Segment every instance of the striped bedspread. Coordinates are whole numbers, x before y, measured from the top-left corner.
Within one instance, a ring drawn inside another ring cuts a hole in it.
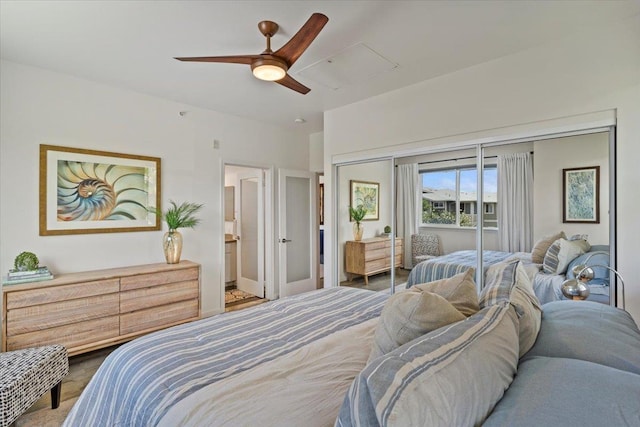
[[[249,309],[226,313],[143,336],[120,347],[107,358],[89,383],[66,419],[64,426],[155,426],[174,404],[206,386],[280,357],[324,337],[379,316],[388,294],[348,288],[328,288],[277,300]]]
[[[451,277],[468,269],[477,267],[477,254],[476,250],[462,250],[419,263],[411,271],[407,283],[407,288],[416,284],[425,283],[445,278]],[[514,254],[509,252],[493,251],[483,251],[483,266],[485,270],[491,265],[505,260]]]

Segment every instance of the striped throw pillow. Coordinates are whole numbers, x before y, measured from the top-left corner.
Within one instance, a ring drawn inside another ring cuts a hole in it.
[[[497,304],[501,302],[510,302],[512,292],[516,282],[516,271],[519,261],[516,259],[513,260],[494,264],[487,269],[485,280],[485,286],[480,294],[479,301],[479,306],[483,308]]]
[[[551,235],[546,236],[538,240],[534,245],[532,252],[532,262],[538,264],[542,264],[545,256],[548,250],[553,243],[557,240],[561,238],[566,238],[566,234],[562,230],[561,232]]]
[[[564,239],[558,239],[551,245],[544,258],[543,263],[543,271],[548,274],[563,274],[567,271],[567,266],[577,257],[586,252],[590,246],[585,240],[579,240],[571,241]]]

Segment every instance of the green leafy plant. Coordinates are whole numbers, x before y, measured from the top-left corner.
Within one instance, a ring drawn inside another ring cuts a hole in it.
[[[202,204],[184,202],[179,205],[172,201],[170,201],[171,207],[162,214],[165,221],[170,230],[174,230],[180,228],[193,228],[200,223],[200,219],[195,216],[195,213],[199,211],[203,206]]]
[[[34,253],[25,251],[21,253],[15,258],[14,263],[14,268],[19,271],[28,271],[37,269],[39,263],[39,259]]]
[[[366,215],[367,211],[365,207],[361,204],[354,208],[351,206],[349,206],[349,211],[351,219],[357,223],[358,225],[363,220]]]

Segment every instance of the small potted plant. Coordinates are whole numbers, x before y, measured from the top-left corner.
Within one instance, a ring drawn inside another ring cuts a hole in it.
[[[15,258],[14,263],[14,269],[17,271],[28,271],[37,270],[39,263],[39,259],[34,253],[25,251],[21,253]]]
[[[164,212],[162,216],[169,229],[163,236],[163,248],[166,260],[170,264],[179,263],[182,249],[182,236],[178,229],[181,228],[193,228],[200,223],[200,219],[194,215],[204,206],[200,204],[184,202],[179,205],[170,200],[171,207]]]
[[[363,229],[361,222],[364,218],[367,212],[366,208],[361,204],[354,208],[351,206],[349,206],[349,211],[351,219],[354,223],[353,227],[354,239],[355,241],[359,241],[362,239]]]

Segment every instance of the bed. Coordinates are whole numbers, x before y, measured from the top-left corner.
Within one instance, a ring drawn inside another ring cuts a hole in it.
[[[483,252],[483,268],[486,272],[487,268],[494,264],[516,258],[522,261],[531,280],[536,294],[541,304],[553,301],[566,299],[562,293],[561,288],[564,281],[569,278],[573,278],[572,268],[576,265],[584,264],[588,258],[591,265],[600,264],[609,265],[608,245],[593,245],[589,251],[572,260],[567,267],[565,274],[546,274],[542,269],[542,265],[533,263],[531,259],[531,254],[527,252],[518,252],[514,253],[488,250]],[[477,268],[477,250],[462,250],[418,263],[411,271],[407,281],[407,288],[417,284],[447,278],[471,268]],[[596,278],[589,283],[590,293],[588,300],[609,304],[609,286],[608,273],[605,268],[595,268]]]
[[[377,321],[388,294],[351,288],[327,288],[269,302],[251,309],[226,313],[143,336],[122,346],[109,355],[80,396],[65,421],[64,426],[141,426],[238,425],[239,413],[244,425],[291,425],[322,426],[333,425],[349,385],[366,364]]]
[[[417,284],[429,282],[454,276],[471,268],[476,268],[477,264],[477,250],[462,250],[427,260],[419,263],[411,270],[407,283],[407,287]],[[483,251],[483,266],[485,270],[491,265],[504,261],[511,257],[513,253],[498,251],[487,251]]]

